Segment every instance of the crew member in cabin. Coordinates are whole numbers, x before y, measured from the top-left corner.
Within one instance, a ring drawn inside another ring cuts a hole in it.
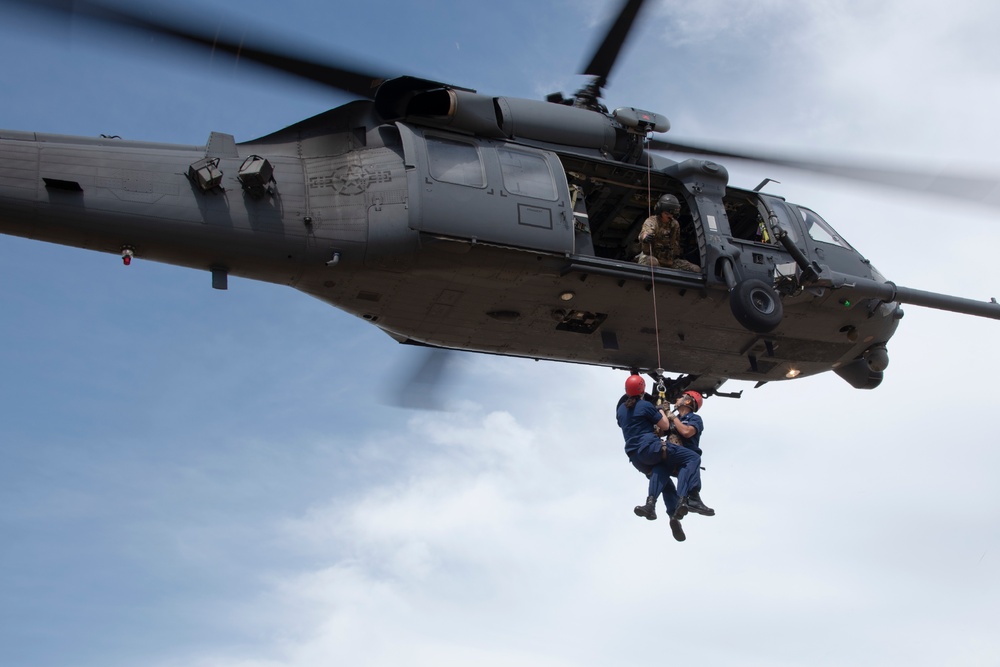
[[[680,210],[680,203],[676,196],[666,193],[660,197],[651,216],[644,221],[638,239],[642,251],[634,260],[640,264],[664,267],[699,273],[701,270],[699,266],[680,257],[681,253],[680,242],[680,224],[677,218]]]

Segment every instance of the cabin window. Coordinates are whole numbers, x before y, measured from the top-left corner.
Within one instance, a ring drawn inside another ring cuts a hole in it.
[[[771,197],[761,196],[761,202],[763,203],[768,214],[772,213],[777,219],[777,223],[785,232],[793,243],[799,243],[798,234],[795,230],[799,228],[792,216],[796,215],[794,210],[789,211],[782,200],[775,197]],[[777,239],[774,235],[774,225],[775,221],[768,215],[767,228],[770,233],[772,243],[776,243]]]
[[[732,236],[739,239],[761,243],[772,242],[771,234],[764,223],[764,219],[755,201],[748,197],[726,196],[723,201]]]
[[[544,158],[535,154],[507,149],[498,149],[498,153],[505,189],[512,194],[552,201],[557,200],[556,187],[549,166]]]
[[[814,212],[808,209],[802,207],[798,207],[804,223],[807,232],[812,239],[816,241],[831,244],[838,245],[846,249],[850,249],[850,247],[829,224]]]
[[[435,180],[473,187],[481,188],[486,186],[485,170],[477,147],[470,143],[437,137],[427,136],[426,143],[430,173]]]
[[[798,238],[797,227],[794,223],[793,217],[794,213],[789,211],[781,200],[774,198],[762,198],[762,199],[769,211],[773,213],[777,219],[777,223],[785,232],[790,240],[794,243],[798,243]],[[773,237],[773,225],[770,219],[768,224]]]

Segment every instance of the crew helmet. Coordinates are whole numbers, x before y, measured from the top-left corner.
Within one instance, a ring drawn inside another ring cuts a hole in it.
[[[625,392],[627,396],[640,396],[644,394],[646,385],[645,380],[639,374],[631,374],[625,382]]]
[[[703,401],[703,397],[699,392],[691,390],[691,391],[684,392],[684,395],[691,397],[695,405],[694,412],[696,412],[702,407]]]
[[[680,210],[680,203],[676,196],[669,194],[664,194],[659,199],[655,207],[654,211],[657,215],[662,212],[667,212],[671,214],[677,214]]]

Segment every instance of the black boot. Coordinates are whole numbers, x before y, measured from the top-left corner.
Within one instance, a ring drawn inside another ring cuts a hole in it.
[[[715,516],[715,510],[705,505],[701,500],[697,493],[693,493],[688,496],[686,505],[688,510],[705,516]]]
[[[656,498],[654,497],[648,497],[645,505],[636,506],[634,509],[634,513],[638,516],[646,518],[648,520],[654,520],[657,518],[655,510]]]
[[[669,521],[670,528],[673,536],[676,541],[681,542],[685,541],[686,537],[680,521],[672,517]]]
[[[673,514],[671,518],[678,521],[684,518],[688,512],[688,497],[686,496],[680,498],[678,502],[677,507]]]

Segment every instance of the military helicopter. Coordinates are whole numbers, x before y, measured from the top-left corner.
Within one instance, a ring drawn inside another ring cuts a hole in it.
[[[213,132],[204,146],[170,146],[111,138],[91,139],[0,130],[0,232],[117,254],[127,263],[142,258],[209,271],[215,288],[225,289],[229,275],[289,285],[374,324],[401,343],[640,370],[668,380],[672,389],[716,393],[727,378],[765,383],[833,370],[856,388],[876,388],[889,361],[886,348],[907,303],[1000,319],[1000,305],[895,286],[886,280],[816,212],[764,192],[730,187],[727,169],[707,157],[750,158],[824,172],[850,169],[654,139],[670,127],[664,115],[626,106],[608,112],[601,96],[622,45],[644,3],[628,0],[584,71],[593,81],[572,96],[535,100],[490,96],[445,83],[314,61],[101,4],[76,2],[73,15],[177,40],[257,62],[362,98],[252,141],[237,143],[231,135]],[[661,194],[679,200],[683,258],[700,268],[695,272],[636,264],[639,230]],[[699,155],[679,162],[660,155],[661,150]],[[650,317],[653,306],[670,314],[669,327]]]

